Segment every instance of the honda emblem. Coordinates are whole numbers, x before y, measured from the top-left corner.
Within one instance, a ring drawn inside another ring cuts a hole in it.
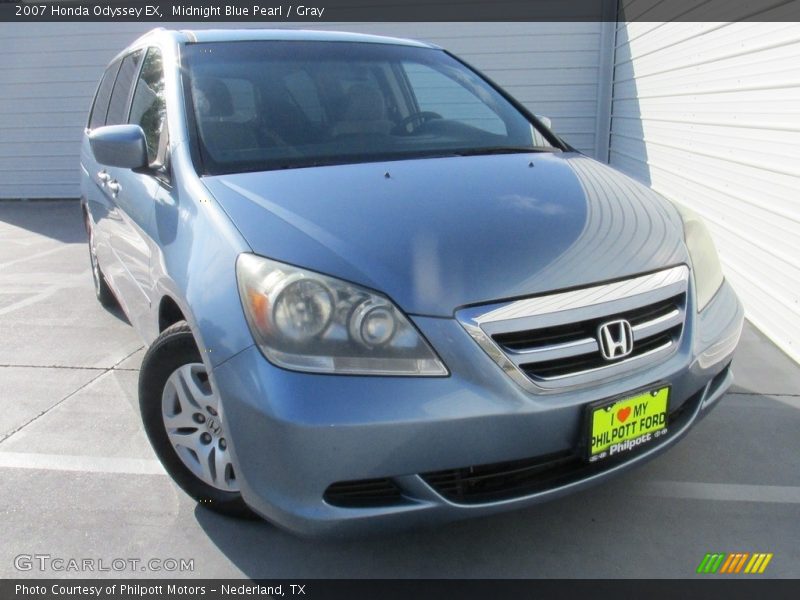
[[[621,319],[602,323],[599,328],[597,337],[601,353],[606,360],[615,360],[629,355],[633,349],[633,332],[630,324],[627,320]]]

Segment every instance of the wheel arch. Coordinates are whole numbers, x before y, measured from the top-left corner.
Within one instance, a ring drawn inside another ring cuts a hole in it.
[[[159,303],[158,314],[158,332],[160,333],[172,325],[180,321],[188,321],[186,316],[175,299],[169,295],[163,295]]]

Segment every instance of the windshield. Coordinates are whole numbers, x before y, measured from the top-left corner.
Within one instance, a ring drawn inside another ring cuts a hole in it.
[[[196,127],[196,146],[204,173],[215,174],[385,160],[505,152],[555,151],[530,121],[486,81],[443,51],[409,46],[368,43],[302,41],[249,41],[187,44],[184,51],[187,96]]]

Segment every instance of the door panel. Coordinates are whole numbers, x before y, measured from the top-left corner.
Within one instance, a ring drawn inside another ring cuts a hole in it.
[[[90,215],[94,222],[95,245],[97,257],[102,270],[109,281],[114,280],[114,272],[119,268],[108,243],[107,227],[111,208],[104,189],[106,183],[107,169],[96,161],[89,142],[88,134],[93,128],[105,126],[111,96],[122,60],[116,60],[105,71],[96,92],[82,144],[81,151],[82,183],[82,193],[87,202]]]
[[[113,233],[110,239],[110,247],[120,268],[115,282],[124,301],[126,312],[133,324],[138,327],[147,316],[150,308],[149,283],[149,248],[145,237],[153,217],[154,197],[158,184],[154,177],[135,173],[129,169],[107,168],[112,179],[105,187],[106,196],[113,209],[110,221],[113,228]]]
[[[145,134],[147,144],[149,168],[144,172],[137,172],[127,169],[113,169],[113,179],[106,187],[116,208],[118,218],[113,245],[115,253],[125,268],[125,282],[120,284],[130,288],[128,315],[137,327],[146,329],[146,320],[150,313],[152,289],[149,273],[151,254],[150,245],[152,241],[148,232],[152,230],[155,206],[155,195],[166,178],[165,160],[166,146],[166,108],[165,103],[163,69],[160,51],[156,48],[149,48],[144,55],[133,89],[127,122],[140,126]]]
[[[152,216],[152,202],[156,183],[151,177],[135,174],[131,170],[102,165],[94,157],[87,137],[85,137],[82,152],[86,198],[95,223],[95,236],[98,258],[105,276],[114,291],[124,311],[135,326],[146,316],[149,305],[149,298],[141,284],[149,265],[149,252],[140,232]],[[126,123],[134,88],[145,51],[137,50],[110,65],[100,84],[89,120],[89,128]]]

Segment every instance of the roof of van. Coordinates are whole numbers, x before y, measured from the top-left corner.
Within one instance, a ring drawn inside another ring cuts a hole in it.
[[[190,42],[257,41],[320,41],[373,43],[435,48],[435,45],[412,40],[373,35],[335,31],[272,29],[225,29],[169,30],[157,28],[140,37],[137,43],[152,35],[163,34],[171,35],[180,42]]]

